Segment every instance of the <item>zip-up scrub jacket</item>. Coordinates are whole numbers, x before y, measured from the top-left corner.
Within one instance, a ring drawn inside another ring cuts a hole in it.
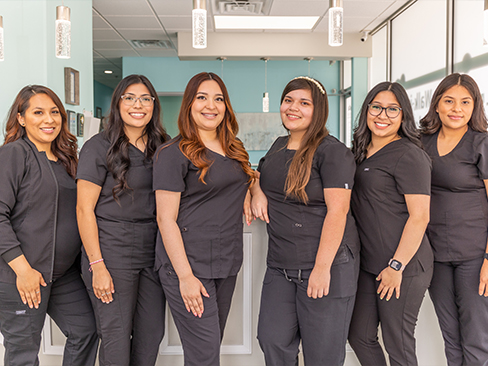
[[[39,152],[33,143],[26,137],[0,147],[0,257],[0,282],[16,283],[16,275],[7,263],[23,254],[31,266],[42,274],[44,280],[48,283],[52,281],[56,235],[58,196],[58,184],[51,164],[44,152]],[[64,260],[72,262],[73,258],[57,258],[57,260]],[[66,245],[76,245],[80,243],[66,243]]]

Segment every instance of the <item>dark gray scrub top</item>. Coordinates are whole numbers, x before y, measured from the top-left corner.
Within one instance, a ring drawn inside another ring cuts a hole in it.
[[[268,152],[260,161],[258,170],[261,174],[260,179],[260,186],[268,200],[268,211],[270,222],[267,226],[269,241],[267,264],[271,267],[286,269],[310,269],[314,267],[316,256],[320,242],[324,220],[327,213],[323,189],[330,188],[338,188],[353,189],[355,164],[353,155],[347,147],[335,138],[330,136],[325,137],[316,150],[313,159],[310,179],[305,189],[308,196],[309,202],[305,204],[296,198],[285,194],[285,183],[289,168],[296,151],[287,149],[288,136],[282,136],[275,141]],[[343,239],[336,258],[345,250],[349,250],[355,255],[359,250],[359,243],[355,223],[349,212]]]
[[[75,181],[67,172],[63,164],[59,160],[56,162],[50,161],[52,167],[58,184],[58,197],[57,218],[55,248],[53,272],[53,281],[65,274],[70,267],[74,264],[74,262],[81,250],[81,241],[78,230],[76,216],[76,209],[77,189]]]
[[[352,210],[357,223],[361,245],[361,269],[370,273],[377,275],[386,267],[396,251],[409,215],[404,195],[413,194],[430,195],[431,181],[431,162],[427,153],[405,138],[390,143],[357,166],[351,204]],[[417,252],[408,264],[404,272],[404,276],[412,276],[431,267],[433,262],[433,254],[427,237],[425,234]]]
[[[488,202],[486,190],[483,180],[488,178],[488,135],[485,133],[475,132],[470,127],[455,148],[449,153],[441,157],[438,153],[437,146],[438,132],[432,135],[422,135],[422,141],[433,162],[431,208],[430,221],[427,232],[434,251],[435,260],[441,262],[468,260],[482,257],[486,248],[488,233]]]
[[[127,173],[127,180],[130,190],[126,190],[118,195],[119,203],[113,198],[112,190],[116,183],[112,174],[108,169],[106,157],[110,145],[103,132],[94,136],[83,145],[80,155],[77,178],[91,182],[102,187],[95,209],[99,233],[100,248],[106,265],[110,268],[130,269],[151,267],[154,265],[155,243],[157,229],[155,203],[155,198],[152,188],[152,161],[146,161],[145,154],[130,143],[129,148],[130,167]]]
[[[178,139],[174,139],[162,146],[156,153],[154,159],[154,171],[153,186],[154,190],[164,190],[174,192],[181,192],[181,196],[177,222],[180,229],[186,253],[194,275],[200,278],[211,279],[224,278],[237,274],[241,266],[243,257],[243,230],[242,225],[243,203],[248,187],[248,177],[244,172],[239,162],[206,149],[207,157],[212,163],[204,178],[206,185],[198,180],[200,175],[197,167],[180,151]],[[164,247],[160,233],[158,231],[156,249],[156,271],[162,266],[169,270],[172,266]]]

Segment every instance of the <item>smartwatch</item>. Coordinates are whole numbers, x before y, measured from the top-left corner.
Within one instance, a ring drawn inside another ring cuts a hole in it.
[[[390,259],[388,264],[389,266],[390,267],[396,271],[403,271],[405,268],[405,266],[400,262],[392,258],[393,259]]]
[[[483,258],[488,260],[488,253],[484,253],[484,254]]]

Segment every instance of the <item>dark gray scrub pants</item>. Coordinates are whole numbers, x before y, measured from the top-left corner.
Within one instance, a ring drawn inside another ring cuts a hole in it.
[[[52,282],[46,287],[41,287],[41,302],[38,309],[30,309],[28,305],[24,305],[15,284],[0,283],[0,326],[4,341],[5,352],[4,359],[4,366],[39,366],[38,356],[41,339],[41,333],[47,313],[52,318],[67,338],[64,351],[63,366],[89,366],[95,364],[98,345],[98,339],[93,311],[84,285],[78,270],[72,268],[66,274]]]
[[[420,308],[426,291],[431,281],[433,269],[429,269],[414,276],[403,277],[400,290],[400,298],[396,300],[396,292],[389,301],[381,300],[377,292],[380,282],[376,280],[376,275],[361,270],[359,276],[357,297],[349,333],[349,342],[362,366],[387,366],[385,356],[382,348],[378,341],[378,325],[381,324],[383,341],[389,356],[391,366],[417,366],[416,350],[414,334]]]
[[[434,262],[434,274],[429,292],[433,302],[445,343],[445,353],[449,366],[481,366],[488,365],[488,298],[478,295],[481,268],[484,258],[477,258],[469,261],[443,262]]]
[[[358,271],[357,261],[351,260],[347,263],[331,267],[331,284],[329,295],[318,299],[307,297],[308,278],[312,270],[303,271],[299,274],[298,270],[284,270],[268,267],[264,277],[258,326],[258,338],[260,346],[264,353],[267,366],[293,366],[298,365],[298,356],[300,340],[302,341],[304,360],[306,366],[338,366],[343,365],[345,357],[345,347],[354,304],[355,295],[349,296],[337,296],[344,284],[354,282],[354,294]]]
[[[115,291],[112,303],[106,304],[94,296],[92,285],[92,273],[88,271],[87,259],[83,255],[82,266],[85,283],[87,289],[95,311],[98,332],[101,340],[100,349],[100,366],[153,366],[156,361],[160,344],[164,334],[165,299],[156,273],[153,268],[135,269],[108,269],[114,284]]]
[[[159,276],[176,326],[178,330],[184,353],[184,366],[218,366],[220,362],[220,348],[225,326],[230,309],[237,276],[231,276],[221,279],[199,279],[207,291],[209,298],[202,296],[204,309],[201,319],[187,311],[180,292],[178,277],[172,268],[163,267],[159,271]]]

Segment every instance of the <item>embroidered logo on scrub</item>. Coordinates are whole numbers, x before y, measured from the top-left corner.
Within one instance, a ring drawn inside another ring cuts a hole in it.
[[[19,310],[15,312],[17,316],[18,315],[21,315],[26,314],[26,310]]]
[[[369,171],[369,168],[364,168],[364,171]]]
[[[349,187],[348,183],[345,183],[345,189],[349,189]]]

